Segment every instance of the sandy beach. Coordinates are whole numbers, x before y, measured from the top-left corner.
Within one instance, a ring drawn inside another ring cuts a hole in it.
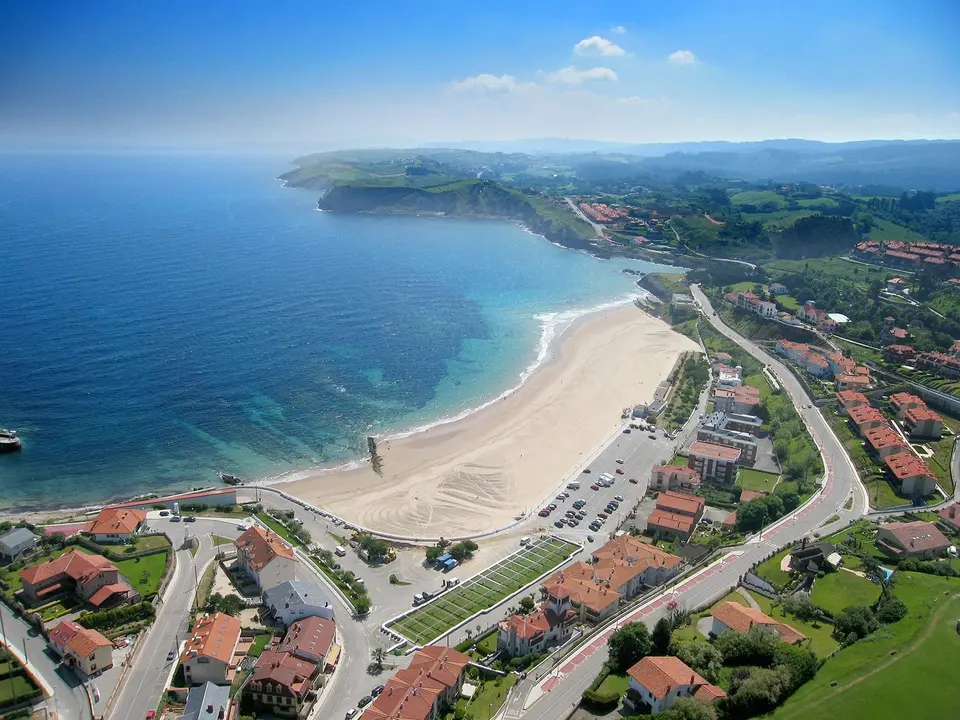
[[[519,512],[532,510],[620,427],[622,408],[650,400],[681,352],[699,349],[693,341],[674,332],[665,324],[631,305],[594,313],[576,321],[551,344],[549,358],[516,392],[462,419],[379,445],[384,476],[377,476],[370,467],[320,474],[283,485],[284,490],[361,526],[387,533],[416,537],[455,536],[494,529],[510,523]]]

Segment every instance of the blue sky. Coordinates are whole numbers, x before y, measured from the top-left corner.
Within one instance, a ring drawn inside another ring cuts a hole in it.
[[[634,142],[801,137],[834,141],[874,138],[960,137],[960,58],[955,39],[960,26],[960,4],[953,0],[890,2],[883,0],[809,0],[803,3],[690,0],[573,3],[487,0],[483,3],[222,1],[98,2],[33,0],[7,4],[0,30],[0,140],[4,145],[71,144],[182,146],[252,143],[316,146],[559,137]]]

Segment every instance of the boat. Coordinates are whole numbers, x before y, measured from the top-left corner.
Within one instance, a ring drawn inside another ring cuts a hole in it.
[[[222,482],[229,485],[240,485],[242,482],[240,478],[236,476],[219,471],[219,476]]]
[[[0,453],[11,453],[19,451],[22,449],[22,443],[16,432],[2,428],[0,428]]]

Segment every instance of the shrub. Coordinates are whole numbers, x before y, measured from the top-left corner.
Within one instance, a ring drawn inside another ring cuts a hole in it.
[[[722,654],[724,665],[733,666],[757,665],[766,667],[772,664],[779,642],[778,636],[773,632],[765,628],[753,627],[745,634],[735,632],[730,630],[722,632],[715,642],[715,647]]]
[[[834,624],[833,637],[839,641],[842,639],[846,643],[850,635],[855,635],[857,639],[862,639],[878,628],[879,624],[870,608],[861,606],[851,606],[844,609],[834,617]]]
[[[881,623],[887,624],[897,622],[907,615],[907,607],[903,601],[894,595],[887,593],[879,598],[875,611],[876,619]]]
[[[616,708],[620,701],[620,694],[613,692],[606,692],[602,693],[594,690],[586,689],[582,695],[582,700],[583,704],[593,710],[598,711],[607,712]]]

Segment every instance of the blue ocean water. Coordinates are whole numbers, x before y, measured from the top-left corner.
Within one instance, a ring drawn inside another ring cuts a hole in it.
[[[8,155],[0,158],[0,425],[20,431],[24,452],[0,457],[0,502],[7,506],[72,506],[159,489],[213,483],[220,469],[248,478],[265,477],[361,456],[365,436],[423,425],[476,406],[512,386],[537,357],[545,326],[557,315],[625,297],[635,286],[620,268],[656,269],[648,263],[600,260],[556,247],[507,222],[407,217],[346,216],[317,212],[315,194],[282,187],[274,177],[287,169],[283,159],[184,155]]]

